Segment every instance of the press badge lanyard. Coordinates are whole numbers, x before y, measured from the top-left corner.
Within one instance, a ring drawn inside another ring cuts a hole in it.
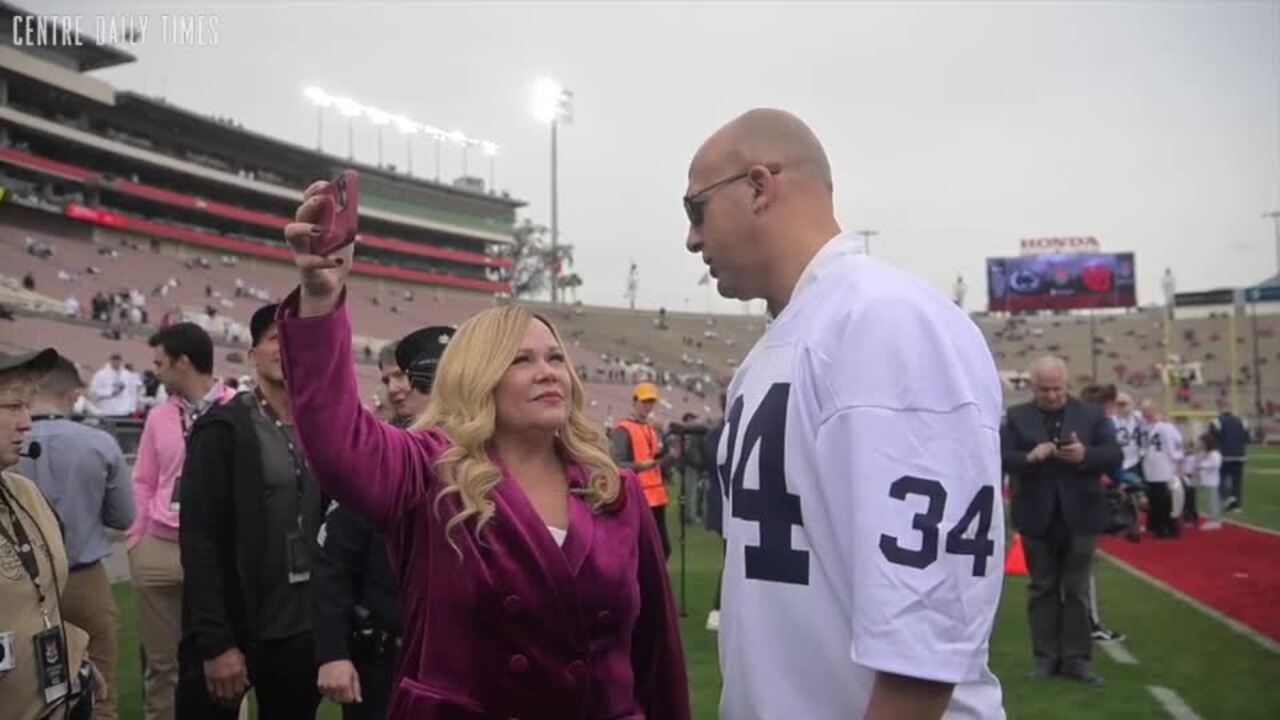
[[[254,394],[262,413],[274,426],[284,442],[289,452],[294,471],[294,482],[296,497],[296,530],[286,534],[286,555],[289,560],[289,580],[291,584],[309,581],[310,576],[309,565],[301,558],[303,542],[303,503],[304,489],[302,476],[305,465],[298,452],[291,433],[268,402],[259,388],[254,388]]]
[[[179,407],[179,417],[184,445],[189,438],[191,427],[198,418],[216,403],[207,398],[192,408]],[[176,514],[180,513],[180,495],[181,473],[174,482],[170,503],[170,511]]]
[[[32,637],[34,647],[33,658],[38,681],[46,706],[51,706],[67,697],[71,688],[71,682],[66,653],[66,641],[60,619],[56,627],[51,620],[36,553],[21,521],[19,509],[25,514],[30,515],[10,494],[7,487],[0,485],[0,500],[10,520],[11,530],[0,523],[0,536],[15,548],[24,571],[35,589],[39,603],[44,629]],[[46,538],[44,542],[46,558],[54,575],[54,600],[56,600],[57,587],[56,566]],[[71,712],[67,703],[64,707],[67,717]],[[37,524],[36,530],[44,535]]]
[[[47,607],[47,599],[40,578],[40,571],[36,554],[19,516],[9,499],[8,490],[0,490],[0,497],[12,525],[12,532],[0,522],[0,536],[16,549],[22,566],[36,592],[45,630],[53,627]],[[53,559],[51,553],[47,551],[49,561],[52,567]]]

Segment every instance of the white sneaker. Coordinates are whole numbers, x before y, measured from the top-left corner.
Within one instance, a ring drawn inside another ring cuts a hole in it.
[[[1201,527],[1202,530],[1220,530],[1222,527],[1222,522],[1211,521],[1203,524]]]
[[[717,632],[719,628],[720,620],[720,612],[717,610],[713,610],[709,612],[706,623],[706,628],[708,631]]]

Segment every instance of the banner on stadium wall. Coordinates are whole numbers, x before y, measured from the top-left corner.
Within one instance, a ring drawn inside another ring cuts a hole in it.
[[[1136,305],[1136,279],[1133,253],[1068,253],[1032,255],[1008,258],[987,258],[988,311],[1011,312],[1099,308],[1132,307]]]
[[[1100,243],[1096,237],[1090,236],[1082,236],[1078,237],[1060,237],[1026,238],[1020,240],[1020,250],[1022,255],[1081,253],[1100,254],[1102,250]]]

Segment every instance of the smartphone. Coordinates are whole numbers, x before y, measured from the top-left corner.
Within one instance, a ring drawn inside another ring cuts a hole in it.
[[[356,241],[358,226],[359,174],[353,170],[345,170],[330,182],[326,192],[327,201],[320,224],[322,231],[320,239],[312,248],[313,253],[327,256]]]

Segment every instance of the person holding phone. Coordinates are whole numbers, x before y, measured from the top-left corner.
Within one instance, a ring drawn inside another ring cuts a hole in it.
[[[640,717],[686,720],[690,715],[686,671],[660,538],[636,478],[612,464],[602,432],[586,418],[584,389],[552,324],[520,305],[497,307],[476,315],[460,327],[441,358],[425,415],[408,431],[384,423],[361,405],[352,360],[352,325],[344,297],[354,249],[349,245],[328,256],[313,254],[314,243],[326,232],[318,223],[332,199],[325,181],[308,187],[294,221],[284,229],[300,272],[300,285],[283,303],[279,314],[284,368],[299,441],[322,489],[387,533],[390,558],[399,579],[405,626],[389,718]]]
[[[1102,685],[1102,679],[1093,669],[1089,593],[1090,570],[1098,535],[1103,531],[1106,514],[1101,476],[1119,469],[1123,457],[1112,425],[1101,408],[1067,395],[1067,365],[1058,357],[1046,356],[1036,359],[1029,368],[1033,397],[1030,402],[1010,407],[1000,433],[1004,470],[1011,476],[1013,524],[1023,536],[1030,577],[1028,608],[1034,657],[1033,680],[1059,675],[1091,685]]]

